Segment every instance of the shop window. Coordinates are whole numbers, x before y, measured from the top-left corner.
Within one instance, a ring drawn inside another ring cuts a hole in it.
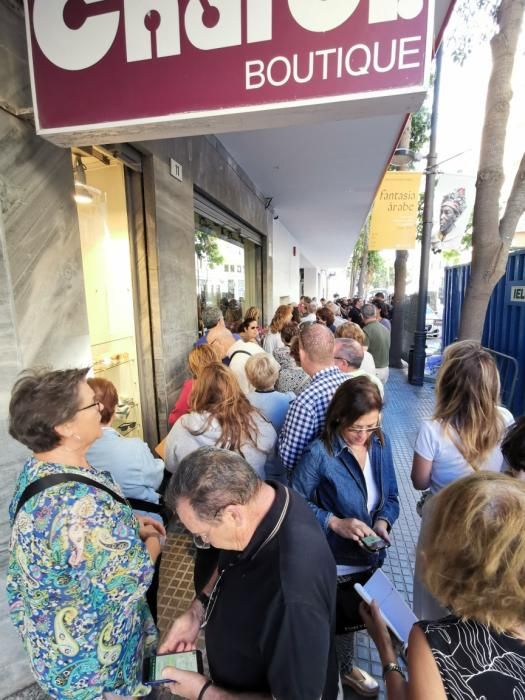
[[[124,167],[120,161],[113,160],[107,165],[92,156],[74,154],[73,159],[75,182],[75,197],[78,215],[90,340],[94,375],[111,381],[117,389],[119,401],[112,426],[123,436],[143,436],[141,420],[140,399],[135,330],[128,221],[124,173]]]
[[[199,323],[199,330],[203,330],[203,318],[206,307],[219,306],[223,312],[226,324],[234,333],[249,306],[261,306],[262,293],[261,248],[254,243],[241,237],[238,233],[225,228],[196,213],[195,218],[195,243]]]

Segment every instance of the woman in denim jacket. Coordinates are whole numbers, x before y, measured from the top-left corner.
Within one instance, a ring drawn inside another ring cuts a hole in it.
[[[385,560],[385,548],[373,553],[364,548],[360,542],[363,537],[377,535],[389,543],[391,527],[399,515],[398,491],[390,443],[380,428],[381,397],[375,384],[364,376],[345,381],[337,390],[328,409],[324,434],[307,447],[294,471],[292,487],[306,498],[325,533],[337,564],[338,582],[338,613],[341,609],[344,583],[345,596],[352,595],[353,582],[364,583]],[[339,633],[336,639],[342,681],[360,695],[371,697],[377,696],[379,688],[375,680],[364,671],[353,666],[354,632]],[[337,633],[345,629],[339,618]]]

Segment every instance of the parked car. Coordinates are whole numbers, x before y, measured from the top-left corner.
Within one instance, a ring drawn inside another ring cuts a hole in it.
[[[426,310],[425,329],[427,337],[436,338],[441,337],[442,325],[442,320],[441,316],[428,305],[427,306]]]

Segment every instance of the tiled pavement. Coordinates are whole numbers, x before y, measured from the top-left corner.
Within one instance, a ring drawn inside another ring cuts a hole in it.
[[[413,490],[410,481],[410,473],[415,436],[421,420],[431,415],[434,401],[433,385],[426,384],[422,387],[414,387],[408,384],[404,370],[391,370],[389,380],[386,386],[385,408],[383,418],[383,426],[392,443],[400,494],[401,514],[394,528],[392,542],[384,568],[406,600],[412,604],[412,577],[415,555],[414,551],[419,529],[419,519],[414,508],[419,494]],[[171,527],[162,561],[159,606],[159,623],[162,634],[177,614],[184,611],[194,596],[193,583],[193,552],[191,540],[178,523]],[[358,633],[356,647],[356,664],[370,672],[379,680],[381,676],[381,668],[378,655],[373,644],[366,633]],[[345,700],[353,700],[359,697],[346,689]],[[385,697],[381,690],[380,699]]]

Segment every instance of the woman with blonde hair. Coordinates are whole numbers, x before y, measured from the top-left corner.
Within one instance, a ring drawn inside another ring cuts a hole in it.
[[[175,424],[168,435],[166,445],[166,468],[173,473],[186,455],[203,446],[213,446],[228,449],[240,453],[261,478],[265,478],[265,465],[268,458],[272,453],[277,437],[275,429],[250,403],[241,389],[238,381],[230,369],[217,361],[206,366],[199,375],[191,394],[191,412],[181,417]]]
[[[285,324],[290,323],[292,316],[292,308],[288,305],[281,305],[277,308],[264,341],[263,347],[266,352],[272,355],[275,349],[285,346],[281,336],[281,331]]]
[[[413,626],[408,643],[408,682],[404,679],[390,636],[376,604],[361,607],[361,613],[380,653],[388,700],[405,700],[409,698],[427,698],[433,700],[464,700],[478,698],[495,700],[525,697],[525,520],[525,483],[502,474],[481,472],[451,483],[434,498],[428,525],[432,536],[423,552],[427,562],[424,574],[425,584],[446,611],[444,618],[434,621],[422,620]]]
[[[414,488],[421,490],[429,489],[433,496],[450,483],[478,471],[501,471],[505,465],[500,446],[508,426],[513,423],[512,414],[500,405],[500,384],[498,371],[493,356],[476,341],[466,340],[454,343],[445,350],[443,363],[438,374],[436,384],[436,406],[432,419],[423,422],[416,440],[411,477]],[[414,582],[414,610],[417,616],[434,619],[443,615],[444,611],[427,591],[421,581],[423,563],[420,556],[422,544],[426,536],[426,522],[427,500],[422,511],[422,522],[420,539],[416,553],[416,570]]]
[[[211,344],[203,344],[195,347],[191,350],[188,356],[188,367],[192,377],[185,381],[174,406],[169,415],[168,424],[171,427],[181,416],[190,412],[190,395],[195,382],[203,368],[212,362],[216,362],[220,360],[217,352]]]

